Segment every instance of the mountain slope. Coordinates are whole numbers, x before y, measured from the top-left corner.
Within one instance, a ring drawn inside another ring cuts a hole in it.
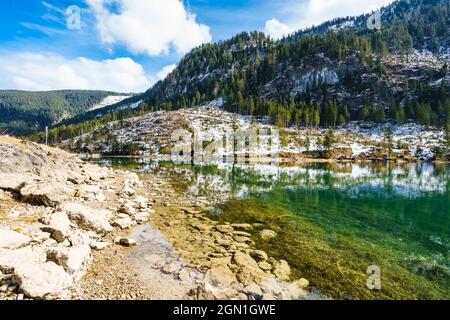
[[[411,120],[427,126],[446,126],[450,115],[450,78],[448,65],[450,54],[450,37],[449,0],[399,0],[381,10],[382,30],[369,30],[366,25],[369,14],[357,17],[337,19],[309,29],[298,32],[282,40],[275,41],[258,32],[240,34],[226,41],[202,45],[186,55],[173,72],[146,92],[104,109],[84,114],[63,123],[67,127],[55,128],[54,136],[69,138],[82,127],[84,132],[102,124],[159,110],[173,110],[200,105],[210,101],[221,101],[225,110],[251,116],[258,119],[266,119],[279,126],[312,126],[333,127],[357,120],[381,123],[391,120],[401,124]]]
[[[11,134],[20,135],[44,129],[47,126],[55,125],[63,120],[85,112],[93,108],[101,106],[102,101],[111,96],[118,97],[122,96],[117,93],[102,91],[63,90],[61,91],[39,92],[15,91],[0,91],[0,133],[6,131]],[[121,101],[116,99],[111,100],[115,102]],[[125,99],[125,96],[120,99]]]

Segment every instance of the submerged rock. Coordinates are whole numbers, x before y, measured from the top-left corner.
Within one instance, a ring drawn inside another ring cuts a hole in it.
[[[260,232],[260,235],[263,240],[269,240],[273,238],[277,237],[277,233],[275,231],[271,230],[269,230],[265,229]]]
[[[290,277],[291,273],[291,270],[286,260],[280,260],[274,265],[274,269],[273,272],[277,278],[283,281],[288,281]]]

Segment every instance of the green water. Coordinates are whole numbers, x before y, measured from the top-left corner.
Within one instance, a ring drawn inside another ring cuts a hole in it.
[[[449,233],[450,229],[450,166],[445,164],[405,164],[401,165],[369,164],[313,164],[292,168],[282,168],[271,166],[195,165],[177,165],[170,163],[156,163],[139,160],[114,160],[115,164],[142,171],[169,177],[180,192],[191,194],[195,197],[205,197],[215,204],[215,209],[208,213],[213,219],[237,223],[262,223],[261,228],[274,229],[279,235],[269,242],[261,240],[256,229],[254,237],[257,247],[268,252],[270,256],[288,261],[292,269],[294,279],[303,277],[309,280],[312,289],[333,299],[450,299]],[[366,284],[368,277],[367,270],[368,266],[378,266],[381,271],[381,290],[369,290]]]

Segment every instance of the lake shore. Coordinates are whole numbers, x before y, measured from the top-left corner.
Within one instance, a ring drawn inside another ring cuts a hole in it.
[[[205,199],[181,199],[165,181],[155,177],[140,178],[132,172],[102,168],[92,164],[82,162],[72,155],[59,150],[0,136],[1,165],[0,206],[0,257],[1,299],[170,299],[288,299],[311,298],[305,289],[308,284],[307,279],[290,279],[290,269],[286,261],[272,259],[256,248],[250,234],[244,231],[257,226],[224,224],[219,225],[201,214],[210,205]],[[139,270],[138,262],[154,270],[151,277]],[[149,228],[131,234],[137,224],[145,225],[150,220]],[[170,254],[155,254],[161,246],[172,247]],[[261,230],[261,237],[276,237],[272,230]],[[157,241],[158,247],[144,245],[150,241]],[[171,288],[160,285],[170,279]],[[136,256],[141,247],[149,249]],[[163,290],[153,290],[159,286]]]

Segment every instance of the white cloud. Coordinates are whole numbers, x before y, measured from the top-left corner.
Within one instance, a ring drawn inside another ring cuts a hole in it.
[[[266,27],[265,32],[275,38],[280,38],[280,34],[283,35],[291,33],[301,29],[313,26],[334,18],[359,15],[364,13],[368,13],[395,1],[393,0],[308,0],[301,2],[291,0],[286,3],[282,11],[284,18],[282,23],[277,18],[266,22]],[[272,28],[268,28],[268,23]]]
[[[142,66],[134,61],[130,58],[121,58],[99,61],[89,59],[82,57],[74,59],[68,59],[60,55],[49,53],[26,53],[20,53],[4,54],[0,55],[0,88],[7,89],[30,90],[85,89],[90,89],[107,90],[121,92],[141,92],[147,90],[152,84],[152,77],[147,76]]]
[[[287,25],[282,23],[276,19],[274,17],[274,19],[267,21],[265,25],[265,33],[271,36],[272,38],[277,39],[283,38],[283,36],[285,36],[291,33],[291,28]]]
[[[179,0],[85,0],[95,15],[97,28],[104,43],[110,45],[122,44],[131,52],[135,54],[147,54],[153,56],[169,53],[173,47],[179,53],[185,53],[194,47],[212,41],[208,26],[196,22],[196,16],[186,10],[183,3]],[[112,6],[118,10],[111,10]]]

